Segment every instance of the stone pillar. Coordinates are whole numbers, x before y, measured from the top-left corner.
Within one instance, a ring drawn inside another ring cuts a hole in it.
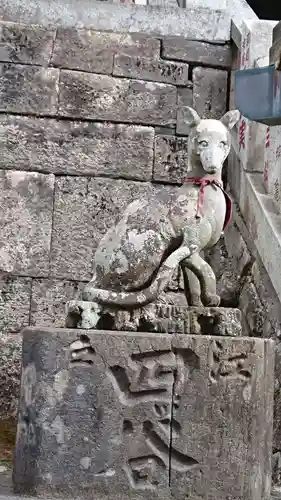
[[[275,205],[279,213],[281,209],[281,186],[280,188],[281,180],[281,126],[274,126],[272,127],[268,127],[268,131],[269,141],[266,149],[268,157],[267,165],[267,171],[266,175],[268,192],[270,193],[275,203]],[[280,74],[281,66],[280,62],[281,54],[281,23],[278,23],[273,30],[272,45],[269,52],[269,64],[274,64],[277,70],[275,74],[276,76],[276,84],[273,92],[280,93],[281,77],[281,72]]]
[[[171,499],[268,500],[270,494],[272,423],[272,405],[274,354],[272,341],[253,338],[123,332],[64,329],[43,329],[27,328],[23,333],[23,359],[20,406],[14,469],[14,484],[17,492],[32,492],[38,495],[52,494],[62,498],[113,500]]]
[[[238,128],[238,146],[240,161],[245,171],[250,172],[263,172],[265,163],[267,160],[266,156],[267,128],[265,125],[253,122],[242,116]],[[268,53],[272,37],[272,30],[274,26],[274,22],[261,20],[252,20],[242,22],[241,45],[240,60],[239,69],[245,69],[252,68],[258,65],[257,59],[268,57]],[[266,61],[264,65],[269,64]]]

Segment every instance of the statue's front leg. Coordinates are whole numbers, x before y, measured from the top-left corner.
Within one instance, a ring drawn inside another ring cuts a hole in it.
[[[199,307],[203,305],[201,299],[201,287],[200,282],[194,272],[187,268],[185,261],[181,265],[183,275],[184,285],[184,291],[187,301],[188,305],[196,307]]]
[[[186,268],[190,271],[192,271],[195,275],[196,280],[191,277],[191,280],[188,285],[190,291],[190,295],[192,298],[192,291],[194,299],[191,299],[191,305],[198,305],[198,294],[200,297],[201,294],[201,299],[204,306],[218,306],[220,302],[220,298],[216,292],[216,278],[214,272],[210,266],[197,252],[192,255],[181,263],[182,269]],[[201,293],[199,295],[198,285],[198,279],[201,289]],[[186,279],[189,279],[190,273],[186,274]]]

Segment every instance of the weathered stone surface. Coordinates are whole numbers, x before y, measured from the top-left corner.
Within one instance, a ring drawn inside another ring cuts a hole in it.
[[[227,71],[198,67],[193,70],[193,104],[199,115],[205,118],[219,119],[225,113],[227,104]]]
[[[47,26],[51,25],[61,27],[62,25],[67,27],[80,26],[101,31],[110,31],[126,33],[138,33],[160,35],[177,35],[192,39],[226,41],[230,41],[230,21],[233,13],[226,11],[224,2],[223,9],[214,9],[213,4],[192,6],[186,9],[180,9],[165,5],[159,9],[148,5],[144,8],[137,5],[124,5],[117,3],[103,2],[97,5],[90,0],[81,0],[77,10],[77,4],[73,4],[71,0],[60,2],[56,0],[49,0],[46,5],[42,4],[42,9],[38,9],[38,5],[35,0],[22,0],[20,9],[16,2],[1,0],[1,13],[4,20],[43,25]],[[250,9],[245,9],[239,2],[239,14],[242,10],[242,18],[250,19],[249,13]]]
[[[229,258],[233,260],[236,271],[240,274],[244,272],[246,267],[252,262],[252,258],[246,243],[237,226],[233,220],[225,230],[224,234],[224,238],[225,244]]]
[[[274,357],[272,341],[257,339],[139,333],[93,332],[77,330],[32,328],[24,330],[23,364],[16,453],[13,479],[16,491],[40,494],[76,495],[83,499],[90,499],[94,496],[102,500],[120,498],[124,500],[148,498],[158,499],[185,498],[187,494],[197,499],[207,495],[218,500],[233,499],[258,500],[270,498],[270,451],[272,427],[272,402]]]
[[[163,39],[162,46],[162,57],[169,59],[187,62],[196,65],[200,64],[210,66],[231,68],[232,64],[232,54],[230,45],[226,44],[221,45],[202,42],[194,40],[190,40],[179,37],[167,37]]]
[[[273,29],[272,35],[272,39],[273,43],[274,43],[279,40],[281,40],[281,21],[279,21],[279,22]]]
[[[177,108],[178,106],[177,115],[177,119],[176,130],[177,134],[188,135],[189,131],[186,124],[186,119],[188,112],[186,108],[193,105],[193,96],[192,85],[188,85],[188,87],[178,89],[177,102]]]
[[[53,44],[55,37],[55,29],[50,29],[40,26],[33,25],[29,26],[15,23],[0,23],[0,58],[1,62],[10,62],[26,64],[46,65],[49,63],[52,52]]]
[[[271,64],[275,64],[277,69],[280,70],[281,64],[281,40],[278,40],[271,46],[269,54],[269,63]]]
[[[189,312],[190,320],[190,334],[207,334],[223,336],[231,336],[233,337],[242,335],[241,318],[241,313],[239,309],[218,307],[216,308],[199,308],[191,307]]]
[[[201,359],[208,355],[207,374],[200,379],[200,386],[192,381],[192,374],[186,393],[182,398],[176,417],[181,429],[189,439],[184,441],[179,434],[173,440],[173,446],[183,453],[196,458],[203,467],[199,470],[195,467],[189,469],[187,475],[190,482],[188,487],[180,472],[174,471],[171,476],[171,490],[177,498],[184,498],[184,495],[202,497],[206,490],[211,498],[236,498],[269,498],[271,469],[270,464],[270,443],[272,436],[272,410],[273,382],[273,355],[271,340],[248,339],[214,338],[198,352]],[[204,467],[206,452],[206,448],[211,451],[208,466]],[[257,463],[265,463],[265,469],[256,474]],[[253,487],[252,478],[255,473],[256,483]],[[264,448],[267,459],[263,462]],[[209,400],[209,390],[213,396]],[[207,377],[211,387],[206,383]],[[270,403],[264,401],[269,397]],[[207,439],[205,432],[210,433]],[[270,425],[266,423],[269,417]],[[200,393],[200,402],[197,401]],[[231,466],[227,466],[230,460]]]
[[[185,305],[155,303],[133,311],[118,310],[114,308],[106,307],[100,307],[94,303],[77,300],[70,300],[67,307],[66,327],[88,329],[94,328],[98,330],[135,331],[143,331],[163,333],[200,334],[225,336],[226,335],[235,337],[242,334],[241,321],[241,312],[237,309],[193,307]],[[96,323],[96,315],[100,313],[100,320]],[[94,318],[94,324],[91,324],[91,318]]]
[[[231,191],[234,197],[239,204],[240,196],[241,196],[242,182],[241,178],[242,176],[243,167],[240,160],[238,155],[233,147],[228,157],[227,162],[227,176],[228,182],[231,187]]]
[[[167,83],[175,85],[186,85],[189,80],[188,76],[189,66],[183,63],[179,63],[172,61],[164,61],[160,59],[147,59],[143,58],[141,53],[141,56],[135,57],[120,55],[116,55],[114,59],[114,65],[113,74],[116,76],[120,76]]]
[[[159,57],[160,53],[160,41],[155,38],[140,35],[99,32],[87,29],[67,28],[58,28],[52,59],[51,61],[54,66],[70,69],[77,69],[97,73],[112,74],[113,68],[113,60],[115,54],[121,54],[125,56],[136,56],[141,53],[142,57],[153,58]]]
[[[188,169],[188,139],[181,137],[159,135],[155,137],[155,145],[154,162],[153,179],[159,181],[164,181],[174,183],[181,183],[187,175]]]
[[[20,391],[20,375],[21,367],[22,345],[22,340],[20,336],[16,335],[8,335],[0,334],[0,390],[1,394],[0,407],[0,420],[11,421],[16,420],[18,408],[18,402]]]
[[[33,276],[42,276],[47,274],[49,270],[49,258],[51,238],[53,204],[54,176],[31,172],[0,171],[0,202],[2,213],[0,224],[0,270],[3,272]]]
[[[239,307],[244,315],[246,319],[251,335],[257,337],[263,337],[263,328],[265,321],[265,317],[266,313],[262,304],[259,298],[257,291],[252,283],[246,283],[241,293],[239,301]]]
[[[98,75],[80,72],[61,70],[59,100],[59,113],[65,116],[78,117],[99,120],[120,121],[147,124],[169,125],[175,123],[176,119],[176,87],[161,83],[147,82],[139,80],[120,79],[104,75]]]
[[[33,325],[47,326],[64,327],[65,324],[66,304],[69,300],[77,299],[86,283],[82,283],[73,281],[64,281],[53,279],[34,279],[32,285],[32,289],[30,315],[30,324]]]
[[[20,332],[22,328],[29,325],[30,302],[31,290],[31,278],[10,277],[2,274],[0,277],[0,331],[3,333],[16,333]]]
[[[20,113],[34,113],[37,115],[47,114],[52,115],[56,114],[57,110],[59,70],[52,68],[46,68],[35,66],[16,64],[4,63],[0,65],[0,111]]]
[[[152,174],[154,132],[152,128],[135,125],[92,123],[29,117],[0,115],[0,143],[1,149],[0,168],[38,171],[58,174],[85,175],[94,176],[99,175],[141,180],[151,180]]]
[[[147,183],[138,183],[119,180],[112,182],[112,180],[69,177],[62,177],[56,179],[53,235],[52,239],[51,272],[53,276],[79,280],[88,280],[91,276],[93,254],[101,238],[110,227],[114,224],[115,218],[119,217],[128,204],[132,201],[152,193],[153,187]]]

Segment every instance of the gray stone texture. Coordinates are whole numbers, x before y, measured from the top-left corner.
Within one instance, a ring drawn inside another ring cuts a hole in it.
[[[22,354],[22,338],[18,335],[10,335],[0,334],[0,391],[1,395],[0,404],[0,421],[4,421],[9,422],[16,421],[18,409],[18,403],[20,391],[20,377]]]
[[[99,330],[128,331],[143,331],[161,333],[196,334],[213,335],[224,336],[225,335],[234,337],[242,335],[241,318],[241,313],[238,309],[209,307],[191,307],[187,306],[183,297],[183,305],[175,303],[163,303],[158,302],[132,311],[120,310],[108,307],[102,307],[102,312],[98,324],[95,324],[94,329]],[[85,323],[89,326],[89,319],[91,312],[95,314],[97,310],[97,304],[78,300],[70,300],[67,306],[66,327],[73,328],[82,328]],[[165,300],[169,301],[169,295],[167,295]],[[175,296],[181,294],[173,294],[172,301]]]
[[[51,240],[54,185],[54,176],[31,172],[15,171],[0,171],[0,202],[2,214],[0,224],[0,270],[5,273],[10,273],[14,275],[37,276],[47,275],[49,271],[49,259]]]
[[[0,168],[37,171],[46,173],[78,175],[120,177],[139,180],[152,180],[154,130],[152,128],[133,125],[95,123],[17,116],[1,115],[0,120],[0,143],[1,149]]]
[[[71,300],[77,299],[86,283],[82,283],[73,281],[64,281],[53,279],[34,279],[32,285],[32,289],[30,313],[30,324],[32,325],[64,327],[65,323],[66,309],[66,303]]]
[[[270,340],[222,337],[139,333],[93,332],[62,329],[33,328],[24,330],[23,361],[19,419],[13,478],[16,491],[40,494],[48,493],[75,498],[124,499],[184,499],[188,495],[197,498],[268,500],[270,493],[270,447],[271,443],[274,343]]]
[[[164,61],[160,59],[145,59],[142,57],[134,57],[122,55],[116,55],[114,59],[114,65],[113,74],[116,76],[121,76],[146,80],[151,81],[167,83],[175,85],[185,85],[188,83],[189,67],[187,64],[174,62],[175,61]]]
[[[167,59],[176,60],[186,62],[196,66],[199,64],[211,67],[231,68],[232,64],[232,53],[230,44],[223,44],[223,45],[207,43],[194,40],[188,40],[181,37],[167,37],[163,39],[162,52],[162,58]]]
[[[75,69],[95,73],[108,74],[112,74],[114,57],[116,53],[122,56],[133,57],[141,54],[142,58],[157,59],[160,54],[160,41],[152,37],[146,37],[141,35],[98,32],[88,29],[62,28],[58,28],[51,63],[55,66],[67,69]]]
[[[54,221],[52,237],[51,268],[52,276],[80,281],[89,280],[91,276],[93,254],[101,238],[114,223],[131,201],[148,195],[158,189],[170,189],[154,186],[148,183],[128,182],[122,180],[98,179],[71,177],[57,177],[56,182],[54,212]]]
[[[106,2],[96,2],[92,0],[80,0],[79,7],[70,0],[59,2],[55,0],[41,0],[38,6],[38,0],[2,0],[0,7],[0,14],[3,20],[48,26],[71,27],[83,27],[100,31],[110,31],[126,33],[142,33],[158,35],[176,35],[198,40],[230,41],[230,26],[232,13],[225,10],[225,5],[220,9],[214,10],[213,5],[205,7],[205,5],[191,6],[187,9],[182,9],[166,6],[156,9],[152,6],[125,5]]]
[[[271,64],[275,64],[277,69],[280,70],[281,60],[281,40],[277,40],[271,47],[270,49],[269,56],[269,63]]]
[[[25,64],[42,65],[47,65],[49,62],[51,57],[55,35],[55,29],[50,29],[40,26],[32,26],[10,23],[0,23],[0,62],[9,62]]]
[[[227,103],[227,73],[226,71],[209,68],[196,67],[193,71],[193,103],[194,107],[200,116],[205,118],[220,119],[226,111]]]
[[[47,68],[36,66],[7,63],[0,63],[0,112],[27,113],[33,113],[37,115],[47,114],[48,115],[55,115],[57,111],[58,91],[59,70],[54,68]]]
[[[178,89],[177,100],[177,117],[176,130],[177,134],[188,135],[189,131],[186,124],[187,107],[193,107],[193,96],[192,85],[188,85],[187,87]]]
[[[273,29],[272,38],[272,42],[274,43],[281,40],[281,21],[279,21]]]
[[[18,333],[24,327],[29,325],[30,304],[31,288],[31,279],[29,278],[12,277],[1,273],[0,276],[0,325],[1,333]]]
[[[163,181],[171,183],[182,183],[183,179],[187,177],[188,167],[188,139],[184,137],[178,137],[170,135],[156,135],[155,140],[154,165],[153,179],[157,181]]]
[[[244,335],[275,339],[277,343],[275,359],[274,406],[273,449],[273,484],[281,486],[281,443],[280,439],[281,431],[281,353],[280,349],[281,323],[280,302],[247,229],[235,208],[233,221],[225,232],[223,240],[217,245],[211,258],[210,262],[216,274],[219,294],[222,298],[222,304],[234,307],[240,307],[242,311],[242,322]]]
[[[85,118],[97,120],[108,120],[122,122],[132,122],[142,124],[156,124],[165,126],[175,123],[176,117],[176,87],[162,83],[148,82],[140,80],[134,80],[115,78],[105,75],[99,75],[65,70],[61,70],[60,80],[59,103],[59,115],[77,118]]]

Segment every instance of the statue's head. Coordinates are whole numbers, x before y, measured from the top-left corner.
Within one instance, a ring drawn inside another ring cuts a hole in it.
[[[208,119],[201,119],[197,113],[193,108],[186,108],[185,122],[189,129],[189,155],[198,157],[205,172],[209,174],[214,174],[221,171],[224,162],[230,152],[231,144],[231,140],[230,131],[239,120],[240,114],[238,110],[228,111],[220,120]]]

